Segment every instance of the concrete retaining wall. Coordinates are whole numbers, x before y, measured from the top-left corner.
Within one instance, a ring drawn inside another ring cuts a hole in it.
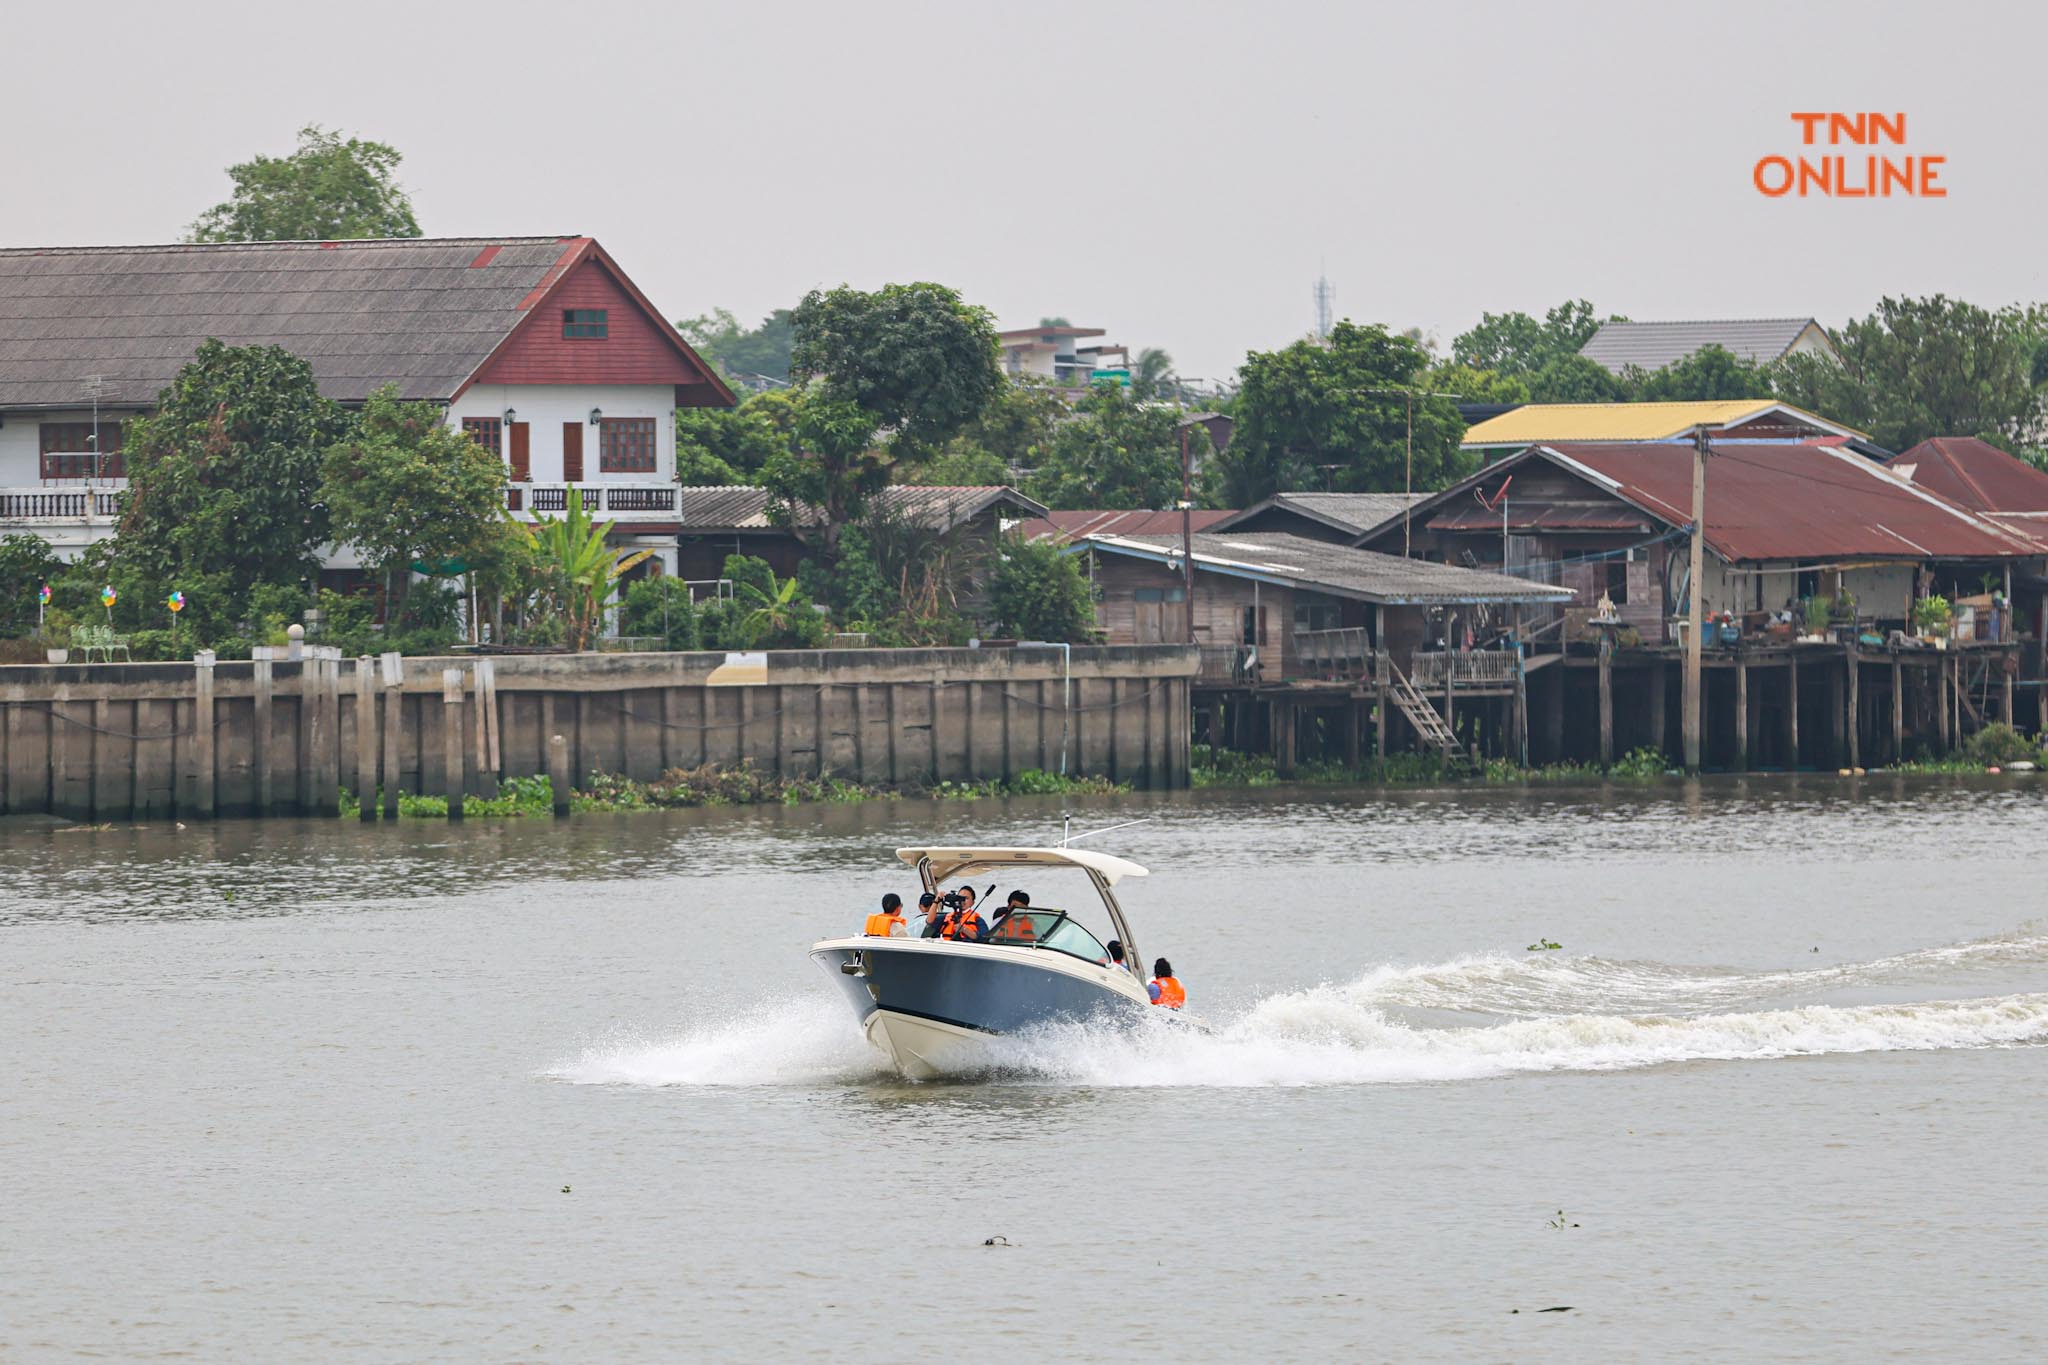
[[[334,812],[342,785],[359,792],[377,785],[444,794],[453,758],[467,793],[491,791],[499,777],[548,772],[550,736],[564,737],[567,769],[578,784],[596,770],[649,780],[668,769],[747,762],[778,776],[836,775],[884,785],[1002,778],[1033,768],[1102,775],[1150,789],[1188,784],[1190,691],[1198,655],[1186,646],[1133,646],[1060,649],[790,651],[751,655],[671,654],[406,658],[395,686],[378,662],[309,646],[300,660],[0,667],[0,813],[47,813],[96,820]],[[367,696],[372,727],[364,745],[360,696]]]

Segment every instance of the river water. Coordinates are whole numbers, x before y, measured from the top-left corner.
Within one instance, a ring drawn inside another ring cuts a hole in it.
[[[889,853],[900,842],[1055,842],[1057,799],[377,826],[290,821],[92,830],[0,823],[0,1357],[287,1361],[1090,1358],[1485,1360],[2040,1360],[2048,1350],[2048,930],[2039,895],[2048,783],[1771,780],[1638,788],[1383,794],[1281,789],[1076,802],[1083,824],[1153,817],[1096,842],[1154,869],[1122,890],[1147,955],[1168,954],[1213,1034],[1053,1035],[1016,1045],[1004,1072],[971,1084],[912,1085],[882,1075],[806,945],[853,929],[882,891],[915,889]]]

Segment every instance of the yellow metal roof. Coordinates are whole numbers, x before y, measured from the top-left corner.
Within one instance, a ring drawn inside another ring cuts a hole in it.
[[[1846,436],[1863,434],[1792,406],[1767,399],[1672,402],[1557,404],[1528,404],[1469,427],[1462,440],[1463,447],[1521,446],[1540,443],[1586,441],[1627,442],[1668,439],[1685,435],[1698,425],[1722,429],[1765,414],[1778,413],[1812,424],[1819,432]]]

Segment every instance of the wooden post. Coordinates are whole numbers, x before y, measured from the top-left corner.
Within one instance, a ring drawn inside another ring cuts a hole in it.
[[[1346,702],[1343,712],[1343,738],[1346,765],[1355,772],[1362,764],[1362,730],[1361,703],[1355,698]]]
[[[494,781],[503,774],[501,743],[501,720],[495,683],[495,661],[486,658],[479,661],[482,676],[480,697],[483,701],[487,723],[488,753],[488,769]],[[663,744],[665,753],[667,742],[667,733],[664,729]]]
[[[571,783],[566,738],[557,734],[549,737],[547,744],[548,771],[552,790],[553,813],[556,818],[566,818],[570,813]]]
[[[194,656],[195,678],[194,749],[195,778],[193,814],[201,818],[212,818],[215,812],[215,734],[214,671],[216,656],[213,650],[200,650]]]
[[[2012,656],[2001,653],[2000,658],[2003,677],[2002,721],[2009,729],[2014,723],[2014,693],[2015,685],[2013,672],[2006,670],[2005,666],[2013,662]]]
[[[1444,726],[1455,736],[1456,732],[1455,721],[1455,694],[1453,658],[1447,651],[1444,684]]]
[[[403,722],[403,656],[395,651],[380,655],[380,676],[384,691],[383,763],[382,778],[382,815],[385,820],[397,820],[399,813],[400,797],[401,745]]]
[[[1749,762],[1749,705],[1748,666],[1746,660],[1738,658],[1736,665],[1736,684],[1734,728],[1735,750],[1735,769],[1739,772],[1747,771]]]
[[[360,822],[374,822],[377,817],[378,758],[378,728],[371,656],[364,655],[357,657],[355,672],[355,710],[357,734],[356,777]]]
[[[1898,655],[1894,652],[1891,661],[1892,742],[1891,761],[1895,764],[1904,760],[1903,742],[1904,726],[1903,687],[1903,671]]]
[[[1708,437],[1705,425],[1695,428],[1692,479],[1692,521],[1689,540],[1688,615],[1683,696],[1684,768],[1689,775],[1700,771],[1702,734],[1703,528]]]
[[[1295,775],[1296,725],[1295,706],[1290,702],[1275,700],[1271,705],[1271,727],[1277,777],[1290,778]]]
[[[1944,754],[1949,753],[1952,747],[1950,690],[1949,683],[1950,660],[1945,654],[1937,661],[1937,695],[1938,725],[1941,748]]]
[[[1603,768],[1611,765],[1613,760],[1612,664],[1613,638],[1610,630],[1602,630],[1598,659],[1599,745],[1599,763]],[[1697,746],[1692,751],[1695,759],[1688,765],[1697,770]]]
[[[1859,687],[1860,673],[1858,644],[1852,640],[1845,648],[1845,707],[1844,718],[1847,742],[1848,764],[1852,769],[1861,765]]]
[[[316,669],[323,721],[320,744],[316,752],[314,788],[307,812],[317,816],[336,816],[339,812],[339,791],[341,776],[339,671],[341,652],[336,646],[319,646],[310,652],[318,659],[312,666]]]
[[[1518,763],[1525,768],[1530,765],[1527,679],[1525,661],[1518,656],[1515,671],[1513,705],[1513,752]]]
[[[463,669],[443,669],[443,731],[444,789],[450,820],[462,820],[465,790],[464,773],[464,678]]]
[[[274,678],[271,648],[266,646],[252,649],[254,732],[252,739],[256,793],[256,813],[260,818],[276,814],[273,782],[273,768],[270,758],[273,729]]]
[[[1787,656],[1786,746],[1787,750],[1787,768],[1796,770],[1799,764],[1799,729],[1798,718],[1799,708],[1798,665],[1796,653]]]
[[[1830,718],[1830,742],[1829,763],[1836,768],[1843,766],[1846,753],[1844,730],[1844,697],[1846,690],[1846,683],[1842,674],[1829,670],[1828,675],[1828,710]]]
[[[1548,668],[1552,679],[1546,690],[1546,761],[1563,761],[1565,756],[1564,741],[1564,696],[1568,675],[1564,658],[1560,657]]]
[[[1650,666],[1649,724],[1653,745],[1661,755],[1668,752],[1667,692],[1668,686],[1666,665],[1662,659],[1657,659]]]
[[[1375,706],[1375,757],[1383,762],[1387,756],[1390,694],[1389,689],[1389,672],[1383,655],[1382,666],[1378,671],[1377,695]]]
[[[497,786],[490,761],[489,724],[487,700],[487,661],[477,658],[472,663],[473,694],[475,699],[473,732],[475,767],[475,785],[480,795],[488,797],[496,797]]]

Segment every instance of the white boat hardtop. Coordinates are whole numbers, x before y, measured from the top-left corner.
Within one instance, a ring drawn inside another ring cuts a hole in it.
[[[984,868],[1068,865],[1079,867],[1098,875],[1105,884],[1113,886],[1122,878],[1148,876],[1147,868],[1128,860],[1097,851],[1066,848],[1005,847],[914,847],[897,849],[898,858],[914,866],[929,859],[934,881],[944,881],[962,873]]]

